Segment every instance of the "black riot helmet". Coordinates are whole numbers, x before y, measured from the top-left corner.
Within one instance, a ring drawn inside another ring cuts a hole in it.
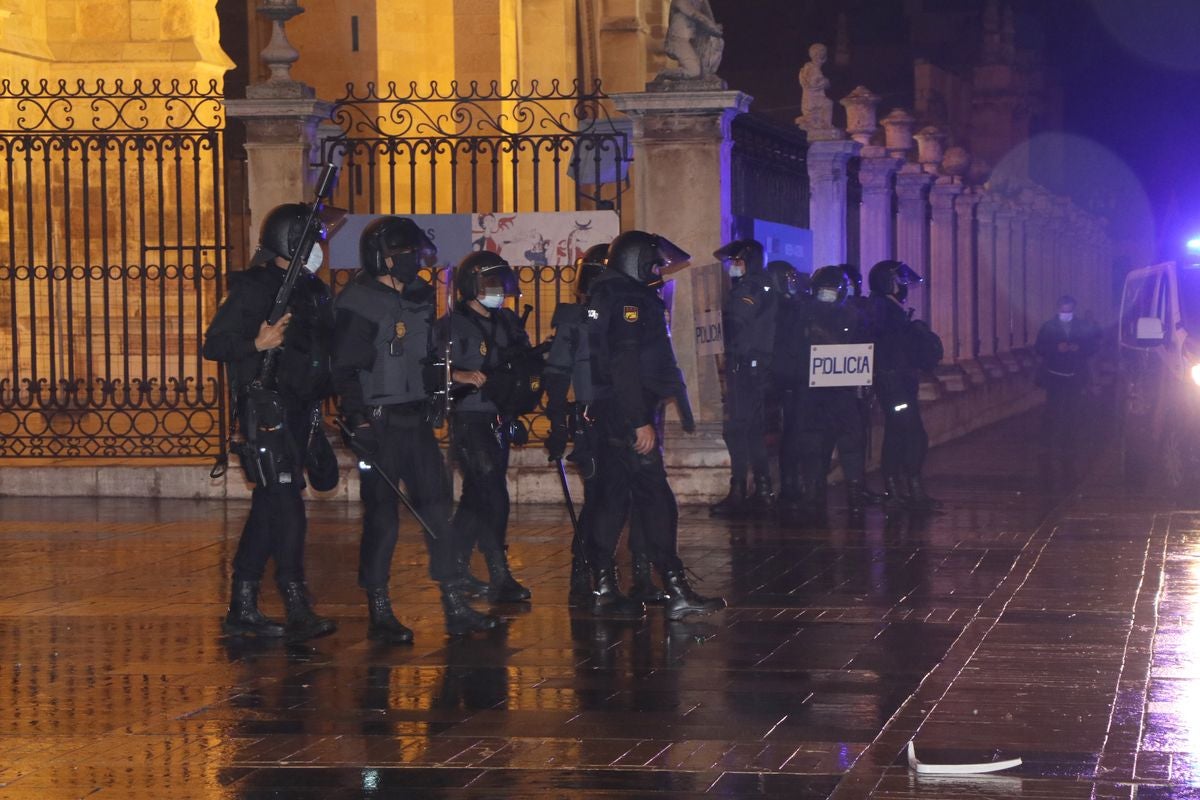
[[[862,296],[862,280],[863,278],[861,270],[856,265],[850,264],[841,264],[840,266],[847,276],[852,286],[853,292],[853,296],[858,297]]]
[[[276,256],[289,260],[293,257],[302,237],[310,209],[308,205],[301,203],[289,203],[277,206],[268,213],[261,224],[258,248],[252,259],[251,264],[262,264],[271,262]],[[323,228],[318,239],[325,239]]]
[[[505,295],[515,295],[517,288],[516,277],[509,263],[496,253],[488,251],[476,251],[466,256],[454,270],[453,277],[454,286],[460,300],[467,301],[475,299],[488,288],[500,288]]]
[[[583,297],[589,296],[591,283],[600,272],[604,269],[609,249],[609,244],[597,244],[587,249],[576,261],[576,293]]]
[[[760,273],[764,270],[764,249],[761,243],[753,239],[743,239],[730,242],[713,253],[714,257],[724,265],[731,260],[741,260],[745,267],[745,275]]]
[[[894,260],[884,260],[874,265],[870,271],[868,280],[871,293],[895,297],[902,302],[906,299],[909,285],[920,284],[924,279],[903,262]]]
[[[657,286],[662,284],[661,271],[670,266],[690,261],[690,255],[664,237],[634,229],[620,235],[610,244],[606,266],[646,286]]]
[[[843,302],[849,293],[851,284],[850,280],[841,266],[826,266],[817,269],[812,275],[810,288],[812,296],[820,302],[837,303]]]
[[[416,279],[420,268],[432,266],[436,262],[437,249],[426,233],[411,219],[394,216],[385,216],[372,221],[362,231],[359,244],[360,266],[373,276],[389,275],[406,284]],[[392,258],[392,265],[388,267],[387,258]]]
[[[782,260],[772,260],[766,266],[766,270],[773,288],[788,297],[794,297],[802,293],[800,274],[789,262]]]

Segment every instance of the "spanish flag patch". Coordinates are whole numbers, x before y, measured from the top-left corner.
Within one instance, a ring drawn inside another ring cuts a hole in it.
[[[637,306],[630,306],[628,305],[623,307],[623,317],[626,322],[633,323],[638,321],[639,317],[639,310]]]

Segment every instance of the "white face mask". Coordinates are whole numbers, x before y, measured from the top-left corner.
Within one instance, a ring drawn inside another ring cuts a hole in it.
[[[816,297],[819,302],[832,303],[837,301],[839,292],[836,289],[825,288],[818,290]]]
[[[1072,321],[1074,316],[1073,312],[1061,312],[1057,315],[1060,321],[1066,323]]]
[[[487,308],[492,309],[498,309],[503,305],[505,298],[504,293],[493,293],[489,292],[478,298],[480,303]]]
[[[314,245],[304,265],[305,269],[309,272],[313,274],[317,273],[323,263],[323,249],[318,245]]]
[[[740,265],[731,265],[728,269],[728,273],[731,278],[739,278],[744,276],[745,272],[744,266]]]

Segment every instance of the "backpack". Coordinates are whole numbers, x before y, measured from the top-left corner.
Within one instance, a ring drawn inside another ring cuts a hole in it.
[[[488,344],[490,353],[497,353],[492,366],[483,369],[488,379],[480,391],[484,398],[495,404],[502,416],[519,416],[532,413],[538,409],[545,390],[542,379],[545,365],[544,356],[546,345],[534,348],[521,340],[520,330],[515,330],[507,315],[500,314],[500,323],[507,326],[508,340],[513,343],[503,348],[499,348],[480,323],[472,316],[468,317],[477,327]]]
[[[944,347],[940,338],[924,321],[914,320],[909,323],[908,333],[909,341],[909,352],[912,364],[916,369],[926,372],[932,372],[942,360],[944,356]]]

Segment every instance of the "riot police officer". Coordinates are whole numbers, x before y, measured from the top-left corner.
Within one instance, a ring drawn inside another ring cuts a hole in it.
[[[431,576],[441,589],[447,631],[453,636],[494,628],[498,621],[469,607],[459,565],[456,533],[450,525],[451,487],[433,430],[429,394],[436,386],[434,323],[436,315],[435,289],[418,275],[421,268],[433,265],[437,250],[423,231],[410,219],[391,216],[373,220],[360,235],[360,274],[337,298],[333,379],[353,450],[360,455],[360,493],[365,506],[359,560],[359,584],[366,592],[369,615],[368,636],[394,645],[412,642],[413,632],[396,619],[389,597],[390,567],[398,536],[399,498],[389,481],[403,481],[417,511],[432,530],[424,532]]]
[[[231,603],[221,629],[228,635],[309,639],[336,631],[335,621],[318,615],[312,608],[304,577],[303,561],[306,527],[303,472],[311,426],[321,400],[330,394],[329,364],[332,324],[328,287],[316,276],[324,253],[318,244],[305,254],[304,268],[290,297],[288,311],[274,326],[266,324],[290,261],[301,245],[310,208],[300,203],[282,205],[272,210],[263,221],[258,248],[248,270],[230,275],[230,291],[205,333],[203,357],[225,363],[233,396],[236,421],[247,437],[254,435],[246,421],[255,412],[248,390],[258,376],[265,352],[278,349],[274,386],[282,411],[283,434],[270,447],[260,443],[261,453],[247,453],[243,459],[268,458],[270,469],[252,470],[243,462],[248,474],[256,472],[251,507],[234,558]],[[258,608],[259,587],[268,559],[275,559],[275,579],[283,598],[287,618],[283,624],[265,617]]]
[[[531,591],[515,579],[510,570],[507,554],[507,524],[511,505],[506,482],[510,444],[525,431],[505,402],[512,385],[505,370],[514,355],[531,349],[519,317],[504,305],[506,297],[517,294],[516,278],[509,264],[495,252],[473,252],[464,258],[453,273],[457,304],[439,323],[442,343],[449,341],[455,381],[475,388],[456,402],[450,421],[454,457],[462,474],[462,492],[453,525],[467,537],[459,559],[467,564],[476,545],[483,552],[489,573],[487,595],[493,602],[519,602],[531,599]]]
[[[925,323],[911,320],[905,304],[911,286],[919,285],[923,279],[905,263],[886,259],[873,266],[868,277],[870,289],[870,314],[876,361],[874,387],[883,412],[884,426],[881,465],[885,486],[885,500],[890,505],[910,505],[917,508],[929,508],[935,503],[925,490],[921,474],[928,446],[928,439],[921,416],[919,401],[919,370],[933,368],[941,357],[941,342]]]
[[[765,398],[769,383],[769,366],[773,353],[778,292],[774,292],[765,268],[763,246],[754,239],[732,241],[715,252],[714,257],[721,261],[734,284],[725,306],[723,324],[725,344],[725,407],[723,436],[730,455],[731,471],[730,494],[709,509],[714,516],[733,516],[750,511],[766,511],[774,501],[765,438]],[[754,494],[748,498],[745,492],[748,473],[754,474]]]
[[[782,420],[779,447],[780,492],[779,503],[781,510],[790,511],[800,501],[799,398],[797,393],[803,389],[803,364],[796,347],[808,297],[809,274],[797,271],[788,261],[774,260],[767,264],[767,272],[774,287],[781,295],[778,301],[772,375],[778,393]]]
[[[558,304],[551,322],[555,334],[547,356],[545,380],[547,397],[546,410],[551,426],[546,446],[551,461],[563,458],[569,436],[575,444],[569,459],[576,464],[583,479],[584,499],[578,518],[578,530],[572,540],[572,563],[569,597],[570,605],[589,605],[592,598],[592,583],[587,557],[589,547],[587,539],[598,494],[596,460],[597,446],[595,430],[586,413],[587,406],[593,401],[590,354],[585,323],[591,284],[604,268],[609,245],[601,244],[588,249],[577,262],[576,291],[578,302]],[[632,554],[633,583],[628,596],[643,603],[663,603],[667,598],[666,593],[654,584],[649,554],[646,546],[643,520],[639,507],[631,508],[629,546]],[[574,403],[567,403],[570,390],[574,393]]]
[[[846,483],[847,503],[852,512],[861,512],[868,500],[865,488],[866,432],[856,387],[812,387],[806,382],[803,414],[800,423],[800,448],[805,502],[811,512],[819,516],[824,512],[826,479],[833,452],[836,446]],[[841,266],[827,266],[814,271],[811,283],[813,302],[806,307],[800,341],[801,358],[806,368],[811,366],[810,348],[814,345],[854,344],[868,342],[869,338],[854,310],[844,305],[852,289],[851,280]]]
[[[611,243],[605,269],[592,283],[588,314],[594,397],[591,412],[600,439],[598,485],[603,502],[597,504],[594,517],[591,559],[594,582],[594,609],[597,613],[640,618],[645,607],[621,594],[615,576],[614,551],[631,506],[640,508],[651,561],[659,570],[668,598],[665,605],[667,619],[677,620],[691,614],[707,614],[725,607],[724,599],[703,597],[692,590],[677,553],[678,507],[667,479],[662,452],[661,423],[664,402],[675,397],[685,431],[694,430],[681,373],[672,347],[666,319],[666,306],[656,290],[662,283],[661,271],[670,265],[688,260],[688,255],[663,237],[640,231],[628,231]]]

